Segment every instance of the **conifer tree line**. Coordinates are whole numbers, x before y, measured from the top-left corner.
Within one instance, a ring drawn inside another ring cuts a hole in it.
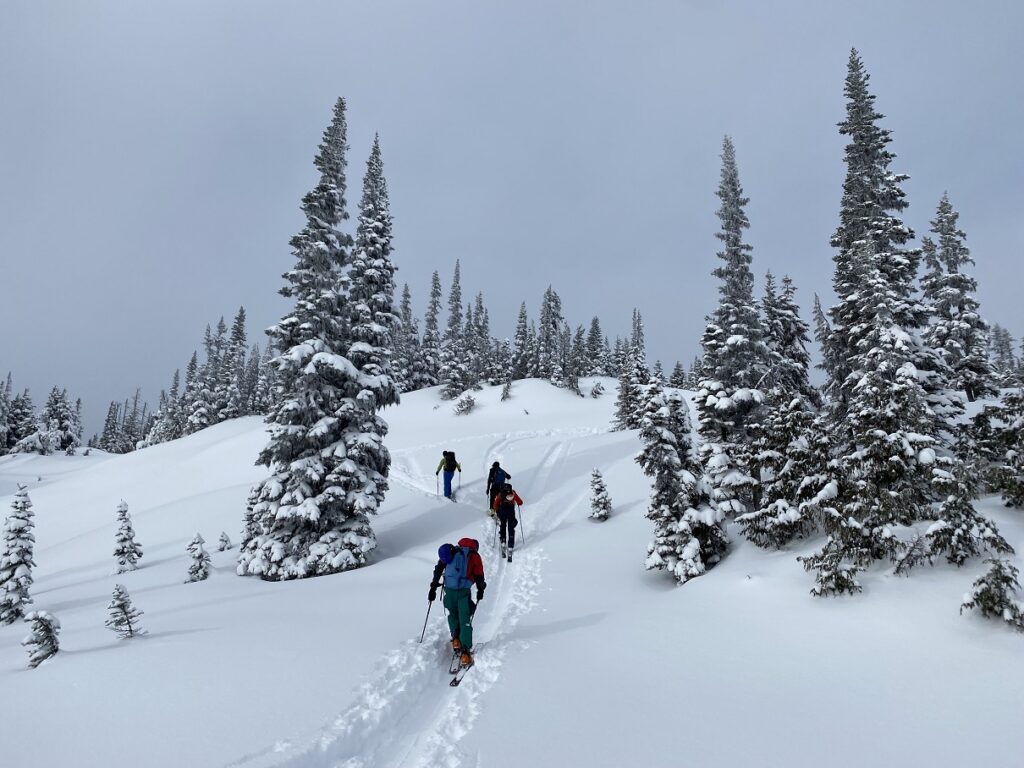
[[[979,554],[1013,552],[992,521],[977,512],[972,501],[983,491],[1000,490],[1008,504],[1023,504],[1024,393],[1019,363],[1010,334],[982,318],[970,267],[974,264],[949,194],[943,194],[919,248],[900,214],[909,206],[901,184],[908,178],[892,169],[891,132],[882,127],[863,63],[855,49],[849,59],[845,88],[846,114],[838,129],[848,140],[839,225],[832,237],[835,303],[826,310],[815,296],[812,334],[821,347],[826,383],[820,390],[808,382],[810,325],[801,318],[793,278],[766,273],[760,299],[754,293],[753,248],[747,241],[748,219],[735,148],[729,136],[723,140],[719,199],[718,304],[709,316],[701,341],[703,353],[689,374],[678,364],[668,384],[676,388],[696,384],[695,404],[702,443],[697,456],[690,441],[689,426],[659,370],[648,373],[642,355],[642,324],[635,323],[626,365],[620,370],[615,427],[639,429],[644,448],[637,460],[655,481],[648,515],[656,524],[647,567],[668,569],[681,584],[720,560],[727,548],[724,522],[732,519],[756,546],[779,549],[800,538],[816,538],[821,548],[801,561],[814,578],[814,595],[860,591],[859,573],[878,561],[892,561],[903,573],[913,564],[943,558],[959,566]],[[974,420],[963,419],[966,402],[986,403]]]
[[[5,380],[0,381],[0,455],[11,453],[37,453],[48,455],[62,451],[72,456],[82,442],[82,402],[80,398],[72,402],[66,389],[56,386],[52,388],[42,409],[37,414],[29,389],[24,389],[20,394],[15,394],[12,374],[8,373]]]
[[[143,417],[143,439],[135,444],[144,447],[175,439],[227,420],[250,415],[266,415],[274,404],[274,370],[270,364],[271,354],[269,346],[262,352],[258,344],[248,345],[245,308],[240,306],[229,329],[222,316],[213,329],[207,324],[203,339],[203,359],[194,351],[185,369],[184,379],[180,369],[175,370],[169,389],[161,391],[157,410],[148,421]],[[111,403],[108,422],[111,426],[111,444],[117,444],[118,438],[116,403]],[[106,449],[107,428],[106,424],[99,446]],[[124,430],[130,438],[135,435],[129,430]]]
[[[410,392],[440,384],[442,400],[456,400],[464,393],[488,385],[498,385],[529,378],[538,378],[580,394],[580,378],[595,376],[617,377],[634,363],[637,353],[645,361],[641,328],[638,348],[636,324],[642,325],[638,311],[634,311],[632,332],[629,339],[617,337],[613,345],[602,328],[601,319],[595,316],[586,324],[572,324],[564,315],[560,295],[549,285],[541,297],[538,317],[531,320],[525,301],[520,304],[513,338],[499,338],[491,333],[491,316],[481,291],[470,301],[463,301],[461,262],[456,261],[445,302],[440,274],[435,271],[432,276],[422,327],[412,311],[412,292],[407,284],[403,285],[398,315],[400,323],[394,339],[393,376],[401,392]],[[674,374],[678,386],[692,384],[691,375],[681,363],[676,363]],[[443,303],[447,309],[447,320],[441,328]]]

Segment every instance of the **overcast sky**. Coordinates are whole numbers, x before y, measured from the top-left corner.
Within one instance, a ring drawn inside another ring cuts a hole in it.
[[[253,338],[288,309],[276,292],[291,261],[288,240],[302,224],[299,199],[316,181],[311,159],[338,95],[349,101],[349,209],[355,204],[374,132],[379,132],[395,220],[397,280],[410,283],[418,315],[435,268],[447,290],[456,257],[462,260],[464,296],[483,290],[496,332],[510,335],[523,299],[534,317],[545,286],[553,284],[573,325],[598,313],[611,336],[627,333],[633,305],[645,314],[650,359],[693,359],[706,315],[716,302],[714,216],[722,136],[733,136],[748,206],[755,273],[793,274],[806,311],[816,291],[832,304],[830,235],[836,227],[842,179],[843,78],[851,45],[861,51],[898,157],[894,170],[909,173],[907,222],[921,235],[947,189],[976,259],[983,313],[1019,336],[1024,329],[1021,298],[1024,194],[1021,126],[1024,119],[1024,2],[665,2],[596,0],[231,2],[176,0],[172,3],[3,0],[0,6],[0,371],[13,370],[16,388],[30,387],[38,405],[54,383],[85,399],[89,432],[98,429],[107,403],[140,387],[152,401],[198,344],[205,324],[246,306]]]

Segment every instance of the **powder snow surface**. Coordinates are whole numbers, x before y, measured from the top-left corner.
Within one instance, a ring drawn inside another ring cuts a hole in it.
[[[27,483],[36,515],[34,609],[50,611],[62,621],[61,652],[36,670],[27,670],[23,625],[0,627],[0,762],[5,766],[295,766],[493,768],[532,766],[1019,766],[1024,759],[1021,705],[1024,688],[1024,637],[972,615],[958,616],[959,601],[984,566],[977,561],[960,570],[943,564],[900,579],[881,567],[864,575],[862,596],[819,600],[808,595],[811,579],[794,559],[812,547],[763,554],[732,533],[733,547],[722,564],[682,588],[643,566],[653,526],[644,518],[649,485],[632,458],[639,449],[636,432],[609,433],[616,383],[607,379],[601,399],[582,399],[538,381],[516,382],[511,400],[500,403],[500,388],[484,389],[472,414],[456,417],[433,389],[411,394],[384,414],[391,426],[392,487],[374,525],[380,545],[370,566],[346,574],[277,584],[234,575],[236,551],[213,552],[210,579],[185,585],[189,561],[185,548],[197,531],[214,543],[223,529],[237,543],[248,488],[265,474],[252,463],[266,440],[259,418],[226,422],[191,437],[123,456],[0,457],[0,514],[6,514],[17,483]],[[457,690],[448,688],[446,633],[440,602],[433,604],[424,644],[418,643],[437,546],[467,535],[480,538],[489,586],[476,618],[477,663]],[[514,563],[497,561],[485,508],[484,477],[498,458],[526,503]],[[114,584],[126,585],[149,635],[123,642],[103,626]],[[126,500],[144,556],[136,572],[113,576],[117,504]],[[457,504],[435,496],[434,470],[444,449],[455,451],[464,468]],[[604,474],[614,512],[603,524],[589,520],[589,480],[594,466]],[[1018,551],[1024,551],[1024,516],[987,499],[983,505]]]

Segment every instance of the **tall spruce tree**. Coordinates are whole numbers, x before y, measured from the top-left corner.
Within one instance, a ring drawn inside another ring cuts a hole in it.
[[[938,206],[935,219],[931,223],[931,232],[936,236],[937,242],[925,237],[923,241],[923,251],[927,272],[921,283],[925,300],[929,307],[932,321],[926,332],[926,340],[940,352],[951,371],[953,386],[964,393],[969,401],[996,394],[992,371],[988,356],[988,325],[979,313],[979,303],[975,297],[977,282],[963,270],[974,263],[964,242],[967,235],[957,227],[958,215],[945,193]]]
[[[363,564],[376,543],[365,516],[375,509],[376,488],[360,493],[379,477],[384,452],[375,433],[380,387],[393,388],[386,374],[373,381],[360,368],[386,364],[375,346],[360,350],[360,361],[349,360],[348,325],[353,315],[343,271],[348,264],[351,239],[336,228],[345,218],[346,121],[344,99],[338,100],[315,161],[321,179],[302,201],[308,223],[291,241],[296,264],[286,275],[282,294],[295,302],[293,310],[268,331],[279,354],[275,361],[280,403],[268,418],[270,438],[259,459],[272,473],[261,485],[253,512],[253,529],[260,532],[243,543],[237,571],[273,581],[340,572]],[[369,436],[353,457],[346,453],[365,430]],[[366,303],[372,317],[377,308],[376,299]],[[365,402],[359,395],[366,389]]]
[[[546,379],[551,380],[561,361],[559,352],[561,331],[563,321],[561,300],[550,284],[542,297],[539,319],[537,337],[538,376]]]
[[[440,353],[441,339],[439,331],[439,317],[442,295],[441,283],[438,272],[435,270],[432,275],[428,306],[424,318],[424,331],[422,339],[421,348],[423,370],[422,387],[436,386],[440,382],[439,375],[441,358]]]
[[[533,344],[526,305],[523,301],[519,311],[514,338],[514,346],[512,366],[512,378],[517,380],[531,377],[536,374],[531,368],[531,359],[533,348]]]
[[[0,383],[0,456],[8,453],[10,446],[8,440],[11,431],[10,422],[10,414],[12,394],[12,375],[8,373],[5,381]]]
[[[607,376],[606,363],[604,356],[604,337],[598,316],[594,316],[591,320],[586,337],[585,347],[586,355],[584,367],[580,375],[585,376]]]
[[[378,412],[385,407],[399,403],[399,393],[391,374],[391,358],[394,335],[401,323],[394,311],[394,266],[392,260],[392,219],[378,136],[375,138],[364,179],[350,279],[350,344],[346,358],[355,369],[355,376],[349,371],[343,381],[342,394],[347,398],[338,414],[347,420],[342,433],[346,461],[334,470],[335,481],[346,498],[346,537],[362,536],[359,552],[368,552],[376,543],[367,515],[375,514],[388,489],[388,476],[391,458],[383,442],[389,428]]]
[[[407,283],[403,287],[399,313],[400,324],[395,334],[394,343],[394,356],[392,362],[392,374],[394,382],[400,392],[411,392],[416,388],[414,370],[418,353],[418,337],[417,322],[412,312],[411,292]]]
[[[463,320],[461,290],[461,268],[460,263],[457,259],[448,301],[448,320],[445,332],[441,342],[440,354],[439,379],[442,385],[441,398],[447,400],[454,399],[469,387],[470,375],[466,365],[467,351],[463,334]]]
[[[840,134],[850,138],[845,150],[846,173],[840,209],[840,223],[830,242],[835,249],[833,287],[839,303],[828,311],[831,321],[822,349],[829,378],[826,388],[832,398],[836,416],[843,419],[860,377],[852,370],[852,362],[862,350],[864,322],[857,300],[858,292],[870,266],[864,263],[863,253],[883,254],[880,273],[902,292],[908,291],[917,269],[918,252],[904,247],[913,237],[913,233],[897,215],[909,206],[900,184],[909,177],[891,171],[889,167],[896,156],[887,148],[891,140],[890,131],[877,124],[884,116],[875,110],[875,96],[868,91],[869,76],[857,51],[853,49],[850,54],[844,92],[846,97],[846,118],[838,125]],[[900,327],[919,327],[919,317],[910,322],[903,316],[893,318]],[[864,242],[871,243],[871,249],[863,249]]]
[[[758,481],[751,457],[751,444],[761,415],[764,396],[761,390],[769,367],[769,354],[763,340],[763,331],[753,295],[753,275],[750,268],[752,247],[743,241],[743,230],[750,227],[744,208],[749,201],[742,193],[733,142],[727,135],[723,141],[721,176],[717,196],[721,203],[716,214],[722,224],[715,237],[723,244],[717,255],[722,263],[712,271],[720,281],[718,306],[709,317],[702,339],[703,354],[701,379],[697,398],[701,434],[704,440],[701,450],[705,473],[713,504],[722,515],[743,514],[747,505],[753,503]]]

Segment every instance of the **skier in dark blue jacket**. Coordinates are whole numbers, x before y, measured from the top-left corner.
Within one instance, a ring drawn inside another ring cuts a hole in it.
[[[487,494],[489,500],[488,505],[489,514],[493,516],[493,510],[495,498],[500,494],[504,485],[511,479],[511,475],[506,472],[500,465],[499,461],[494,461],[489,471],[485,493]]]

